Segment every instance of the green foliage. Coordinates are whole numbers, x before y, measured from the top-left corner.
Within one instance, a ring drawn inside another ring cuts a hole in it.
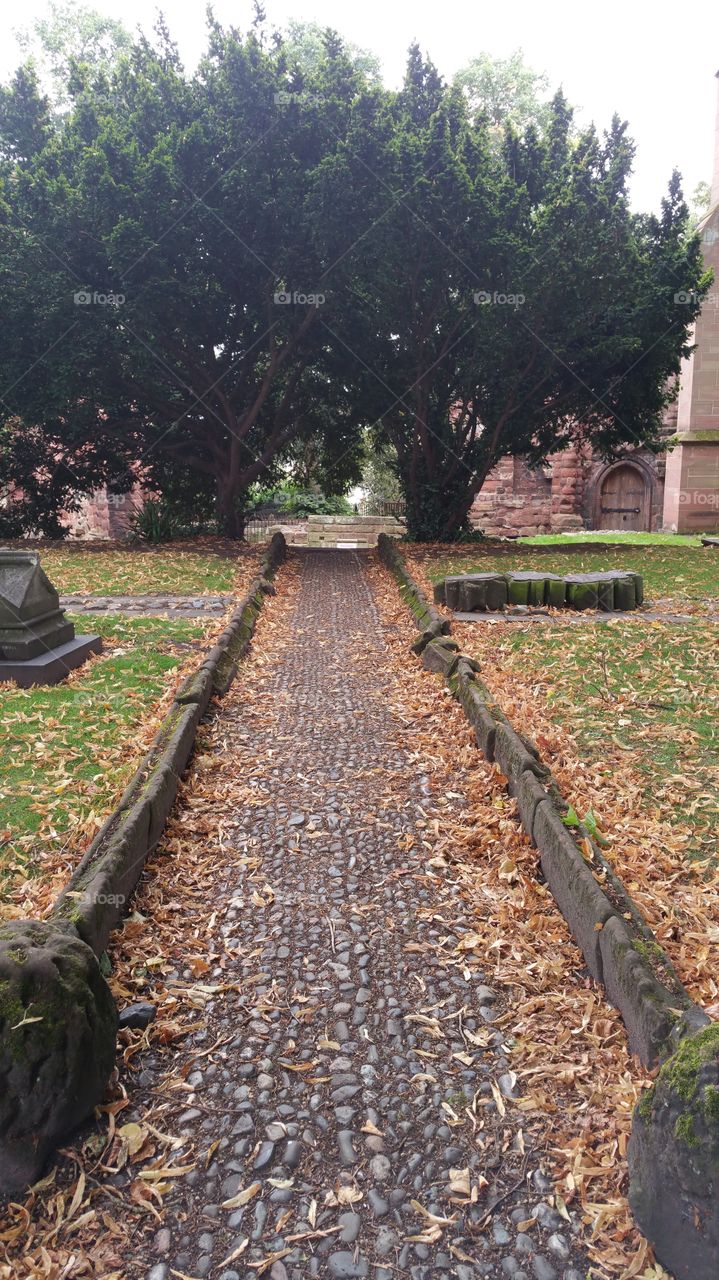
[[[350,503],[342,496],[332,496],[328,497],[321,493],[309,491],[298,491],[286,497],[287,498],[282,509],[289,515],[296,517],[303,517],[308,515],[351,514],[353,509]]]
[[[120,20],[109,17],[74,0],[67,0],[60,4],[50,1],[49,16],[36,19],[30,27],[16,32],[18,42],[25,55],[32,58],[43,78],[47,78],[52,88],[54,101],[61,107],[68,104],[74,78],[90,70],[96,72],[109,69],[121,54],[130,52],[133,42],[132,35]]]
[[[217,531],[212,489],[207,476],[176,464],[172,465],[165,460],[157,460],[146,469],[145,483],[153,492],[154,496],[147,496],[135,513],[131,525],[131,536],[143,541],[158,543]]]
[[[384,502],[396,502],[402,499],[402,491],[398,473],[398,460],[396,451],[388,442],[376,441],[370,438],[365,443],[365,455],[361,477],[361,482],[372,514],[372,508],[377,508]]]
[[[68,76],[69,107],[61,120],[51,115],[30,68],[18,73],[0,105],[0,283],[6,303],[0,323],[0,378],[15,390],[12,399],[24,433],[32,423],[41,440],[14,461],[9,481],[25,492],[37,487],[37,458],[50,458],[67,483],[43,481],[41,495],[24,522],[31,529],[35,509],[57,514],[71,497],[107,481],[117,488],[138,459],[152,471],[163,465],[182,468],[212,484],[220,532],[241,537],[247,493],[253,482],[271,480],[276,463],[300,439],[320,437],[323,471],[344,484],[361,412],[350,386],[348,347],[335,335],[352,324],[346,293],[354,271],[350,248],[366,226],[363,211],[338,214],[353,103],[366,89],[363,75],[336,37],[323,38],[323,51],[304,72],[281,42],[268,45],[255,28],[245,37],[210,20],[207,52],[194,75],[186,76],[167,32],[160,24],[155,45],[140,38],[127,53]],[[26,376],[42,360],[43,378]]]
[[[139,461],[168,503],[171,472],[185,475],[185,509],[212,496],[219,532],[241,537],[252,486],[278,483],[286,466],[300,487],[340,495],[359,477],[367,429],[391,445],[405,498],[408,535],[414,539],[455,540],[468,535],[471,501],[501,455],[522,453],[532,464],[581,439],[611,458],[630,441],[661,449],[660,427],[709,279],[675,174],[659,217],[632,214],[626,194],[634,147],[617,117],[601,137],[593,127],[579,132],[561,91],[543,107],[544,83],[515,55],[502,64],[480,57],[449,87],[414,45],[400,91],[382,90],[371,58],[311,24],[267,40],[260,11],[247,35],[208,19],[208,45],[195,72],[186,74],[162,20],[153,41],[128,38],[118,25],[78,6],[57,10],[38,35],[62,82],[63,110],[52,109],[29,62],[0,93],[0,380],[13,394],[0,409],[0,457],[7,486],[22,493],[16,515],[25,530],[61,531],[60,512],[101,484],[123,493]]]
[[[388,106],[378,104],[371,121],[355,138],[358,158],[343,208],[364,207],[376,222],[363,241],[366,338],[362,345],[368,418],[378,423],[397,452],[410,539],[460,541],[468,530],[472,499],[502,454],[521,454],[533,464],[579,440],[590,440],[601,455],[611,457],[631,440],[659,450],[662,412],[673,396],[682,356],[690,350],[690,309],[695,315],[708,284],[698,240],[685,235],[686,206],[675,174],[659,218],[633,215],[626,195],[634,148],[618,118],[601,138],[593,127],[577,133],[568,104],[560,91],[552,100],[544,122],[531,123],[521,135],[510,127],[499,150],[482,115],[472,117],[460,86],[445,89],[433,64],[412,47],[404,85]],[[403,194],[387,211],[387,189]],[[678,307],[674,296],[683,289],[692,300]]]
[[[285,45],[288,61],[293,64],[307,77],[320,71],[326,55],[328,41],[337,40],[336,34],[314,22],[294,21],[287,23]],[[381,63],[376,54],[349,42],[345,47],[347,56],[352,65],[370,82],[379,85],[381,81]]]
[[[247,517],[266,515],[286,515],[297,519],[316,514],[350,514],[353,510],[349,502],[341,495],[326,495],[318,489],[303,489],[288,479],[279,485],[265,488],[256,487],[252,494],[247,510]]]
[[[161,543],[185,536],[190,532],[181,514],[172,504],[160,499],[150,497],[145,499],[134,515],[131,524],[131,535],[139,540],[154,543]]]
[[[467,100],[471,116],[485,118],[500,137],[508,124],[517,132],[522,132],[531,125],[545,127],[549,120],[549,105],[547,101],[549,82],[546,75],[537,73],[526,65],[522,51],[518,49],[506,59],[493,58],[485,52],[473,59],[455,75],[453,83],[461,89]]]
[[[700,181],[695,187],[692,193],[689,209],[688,230],[692,230],[703,217],[709,211],[711,199],[711,184],[706,181]]]

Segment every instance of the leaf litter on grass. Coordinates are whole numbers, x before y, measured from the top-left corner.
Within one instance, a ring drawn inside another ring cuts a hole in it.
[[[93,616],[92,627],[103,636],[104,650],[57,686],[22,690],[11,684],[0,685],[0,705],[6,730],[0,770],[0,874],[3,886],[0,918],[43,914],[62,886],[146,752],[181,680],[194,669],[214,634],[226,624],[228,614],[199,621],[119,616]],[[236,591],[239,596],[248,586],[258,554],[253,550],[236,568]],[[70,616],[80,631],[88,621]]]

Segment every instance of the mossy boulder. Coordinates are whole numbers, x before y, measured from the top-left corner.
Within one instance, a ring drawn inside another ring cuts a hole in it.
[[[629,1157],[630,1181],[629,1200],[637,1222],[654,1247],[658,1260],[680,1280],[716,1280],[719,1255],[719,1025],[713,1024],[691,1036],[687,1036],[661,1070],[653,1087],[643,1095],[634,1111]]]
[[[0,925],[0,1192],[17,1195],[38,1178],[49,1152],[100,1103],[115,1062],[115,1044],[118,1018],[114,1001],[93,952],[71,928],[38,921],[18,921]]]

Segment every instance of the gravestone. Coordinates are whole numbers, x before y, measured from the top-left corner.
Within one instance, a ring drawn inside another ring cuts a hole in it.
[[[76,636],[74,627],[60,607],[58,594],[40,566],[40,558],[37,552],[0,549],[0,681],[12,681],[23,687],[39,684],[56,684],[63,680],[93,652],[101,652],[102,645],[99,636]]]

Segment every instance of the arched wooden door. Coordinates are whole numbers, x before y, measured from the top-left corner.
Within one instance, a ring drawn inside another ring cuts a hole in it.
[[[607,473],[601,485],[599,529],[647,531],[649,527],[649,487],[646,479],[640,468],[627,463],[619,465]]]

